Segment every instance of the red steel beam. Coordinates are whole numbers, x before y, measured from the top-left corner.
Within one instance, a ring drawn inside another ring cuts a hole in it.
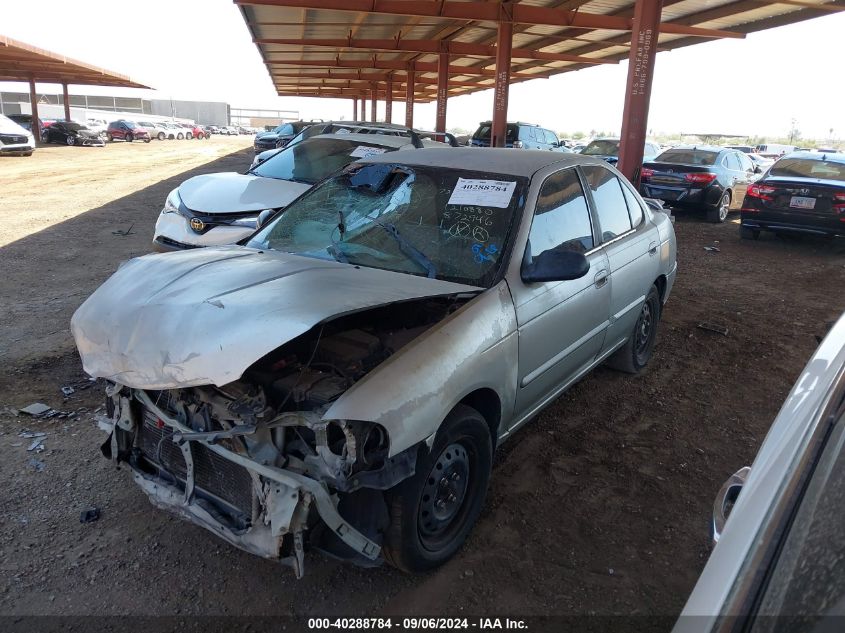
[[[435,17],[459,20],[473,20],[495,22],[510,19],[505,14],[506,9],[501,2],[466,2],[455,0],[233,0],[237,5],[259,5],[317,9],[423,17]],[[523,4],[512,4],[512,22],[520,24],[555,26],[574,28],[633,31],[633,19],[626,17],[597,14],[561,8],[542,7]],[[661,24],[661,32],[694,36],[724,38],[744,38],[744,34],[730,31],[703,28],[668,22]]]
[[[449,55],[446,51],[439,54],[439,65],[437,89],[437,98],[436,117],[435,132],[446,132],[446,116],[448,96],[449,76],[448,70],[449,62]]]
[[[414,103],[415,75],[414,70],[408,70],[407,75],[405,98],[405,107],[406,111],[405,116],[405,126],[409,128],[413,128],[413,123],[414,111],[413,113]]]
[[[383,82],[391,81],[401,86],[407,82],[406,76],[392,76],[382,73],[333,73],[329,72],[325,73],[276,73],[271,74],[273,78],[296,79],[304,79],[309,80],[318,79],[344,81],[351,82],[358,81],[373,82],[371,81]],[[477,88],[492,88],[494,84],[487,84],[478,82],[466,81],[455,81],[450,78],[449,86],[479,87]],[[416,83],[422,85],[437,85],[437,79],[417,78]]]
[[[422,62],[416,61],[408,62],[401,60],[378,60],[374,58],[370,60],[352,60],[336,57],[331,59],[322,60],[304,59],[278,60],[272,59],[265,63],[271,66],[310,66],[322,68],[340,68],[386,70],[408,70],[410,65],[410,70],[420,73],[436,73],[439,65],[435,62]],[[451,64],[448,69],[451,76],[474,76],[495,77],[496,70],[474,66],[463,66]],[[550,73],[511,73],[511,78],[524,78],[528,79],[541,78],[548,78]],[[273,55],[270,51],[267,55]]]
[[[470,43],[438,40],[368,39],[348,37],[350,38],[319,38],[311,39],[289,38],[261,38],[254,40],[255,44],[323,47],[391,51],[397,51],[434,54],[445,53],[464,56],[469,55],[496,58],[496,50],[494,46]],[[512,48],[512,58],[530,59],[587,64],[616,64],[616,61],[606,60],[562,53],[555,53],[519,48]],[[266,51],[266,54],[273,54],[273,51]]]
[[[661,28],[660,22],[663,0],[637,0],[634,16],[634,28],[629,60],[628,75],[624,103],[619,159],[617,167],[636,187],[639,183],[639,177],[644,151],[644,144],[646,140],[648,115],[658,36]]]
[[[492,120],[491,141],[491,147],[504,147],[506,138],[508,99],[509,93],[513,22],[501,21],[498,25],[496,68],[496,76],[494,96],[494,108]]]

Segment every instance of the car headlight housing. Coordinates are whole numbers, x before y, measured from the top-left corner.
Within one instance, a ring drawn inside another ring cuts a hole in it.
[[[161,213],[179,213],[182,202],[178,192],[178,188],[171,191],[167,197]]]

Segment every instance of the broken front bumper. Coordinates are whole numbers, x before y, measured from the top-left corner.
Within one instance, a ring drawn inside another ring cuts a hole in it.
[[[127,396],[120,396],[114,417],[100,419],[100,427],[111,432],[109,452],[113,460],[122,453],[117,430],[132,433],[136,449],[143,425],[147,425],[146,453],[167,476],[149,472],[130,460],[135,480],[156,507],[168,510],[209,530],[230,543],[253,554],[283,562],[291,566],[299,578],[303,573],[303,534],[313,507],[324,525],[356,553],[369,561],[380,559],[380,546],[362,534],[337,512],[336,499],[323,484],[305,475],[262,463],[221,445],[211,438],[191,439],[191,435],[199,435],[160,408],[143,391],[133,391],[133,396],[145,409],[142,420]],[[168,451],[180,451],[179,472],[173,473],[163,466]],[[239,506],[246,519],[242,522],[229,520],[220,509],[225,505]],[[221,489],[208,489],[202,485],[216,478],[217,487],[225,485],[247,490],[247,495]],[[150,427],[170,431],[151,442],[149,438]],[[149,415],[155,422],[150,426]],[[243,504],[244,496],[250,500]]]

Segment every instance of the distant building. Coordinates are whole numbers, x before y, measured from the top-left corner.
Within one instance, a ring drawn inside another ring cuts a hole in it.
[[[230,124],[230,107],[227,103],[217,102],[191,101],[104,96],[70,94],[71,119],[82,121],[92,118],[133,118],[148,117],[155,120],[164,118],[191,121],[199,124],[224,126]],[[14,92],[0,92],[0,114],[32,114],[29,93]],[[64,118],[64,103],[62,94],[37,94],[39,114],[41,119]]]

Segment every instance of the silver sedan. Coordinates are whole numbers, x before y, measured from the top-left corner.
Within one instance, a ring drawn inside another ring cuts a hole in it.
[[[676,243],[670,217],[646,205],[631,185],[603,160],[569,154],[491,149],[447,148],[353,155],[361,159],[302,195],[276,216],[262,218],[259,231],[239,245],[144,256],[126,263],[77,310],[71,325],[87,373],[108,380],[105,456],[129,464],[135,481],[156,505],[203,526],[239,548],[289,564],[300,576],[308,548],[367,565],[386,561],[406,571],[423,571],[448,561],[466,539],[484,504],[494,449],[585,374],[602,362],[631,373],[643,369],[652,355],[659,320],[676,275]]]

